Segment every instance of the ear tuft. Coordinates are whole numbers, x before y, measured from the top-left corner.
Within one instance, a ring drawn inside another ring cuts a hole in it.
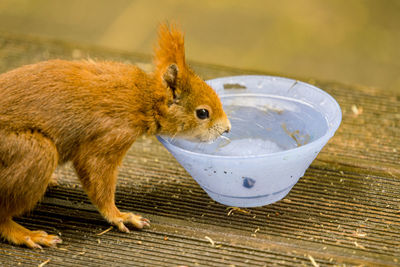
[[[163,79],[167,86],[171,88],[174,91],[177,83],[178,73],[178,68],[176,64],[170,64],[167,68],[163,75]]]
[[[184,36],[182,32],[178,28],[176,25],[166,23],[159,26],[158,39],[158,44],[155,48],[155,55],[154,62],[156,66],[157,70],[161,71],[168,65],[174,63],[182,69],[185,65]]]

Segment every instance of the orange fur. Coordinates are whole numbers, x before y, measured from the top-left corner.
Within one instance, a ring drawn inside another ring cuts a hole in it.
[[[173,25],[169,28],[167,24],[162,24],[159,29],[159,41],[158,46],[155,50],[155,64],[158,71],[165,69],[172,62],[177,63],[178,67],[182,68],[186,67],[185,55],[184,44],[184,37],[182,33],[177,28],[177,26]]]
[[[42,197],[47,187],[52,181],[52,174],[58,164],[72,161],[81,182],[90,199],[109,222],[117,226],[121,231],[128,232],[127,223],[139,228],[149,225],[149,221],[138,215],[120,212],[114,202],[115,187],[117,176],[117,168],[129,148],[138,137],[144,134],[150,135],[161,134],[172,136],[180,136],[193,140],[206,141],[214,139],[223,132],[230,130],[230,123],[215,92],[189,68],[185,61],[183,34],[174,27],[170,29],[167,25],[161,25],[159,33],[159,42],[154,61],[156,66],[154,73],[146,73],[135,66],[112,62],[74,61],[52,60],[24,66],[0,75],[0,235],[11,243],[24,244],[30,247],[52,246],[62,241],[58,237],[49,235],[43,232],[32,232],[15,223],[12,218],[32,209]],[[207,109],[210,117],[201,119],[196,116],[197,109]]]

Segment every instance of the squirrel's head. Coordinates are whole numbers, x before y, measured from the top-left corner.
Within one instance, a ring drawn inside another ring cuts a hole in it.
[[[174,27],[169,27],[165,24],[160,26],[158,46],[155,51],[156,78],[167,93],[167,102],[164,108],[164,115],[159,120],[161,134],[179,137],[195,141],[210,141],[215,139],[225,132],[230,131],[231,125],[222,107],[222,104],[215,91],[190,69],[185,60],[184,41],[183,34]]]

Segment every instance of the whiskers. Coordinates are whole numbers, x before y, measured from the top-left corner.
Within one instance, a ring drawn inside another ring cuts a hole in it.
[[[225,135],[226,131],[226,123],[220,123],[218,122],[213,125],[207,129],[198,129],[187,132],[178,132],[168,137],[169,143],[180,146],[188,146],[191,150],[202,151],[208,151],[212,150],[215,151],[222,147],[224,147],[232,141]]]
[[[220,135],[216,128],[213,130],[217,132],[212,132],[208,131],[203,133],[203,135],[199,136],[195,136],[190,134],[183,136],[179,133],[168,137],[168,142],[173,145],[183,148],[187,150],[199,153],[219,155],[220,151],[222,150],[232,142],[229,136]]]
[[[220,149],[230,144],[231,143],[231,139],[225,136],[221,135],[219,138],[223,139],[222,140],[218,145],[218,149]]]
[[[173,134],[173,135],[169,137],[169,142],[172,144],[176,143],[176,139],[177,133]]]
[[[195,149],[197,151],[209,151],[212,153],[214,153],[225,147],[231,143],[231,139],[225,136],[221,135],[213,139],[209,140],[205,142],[200,142],[196,144]]]

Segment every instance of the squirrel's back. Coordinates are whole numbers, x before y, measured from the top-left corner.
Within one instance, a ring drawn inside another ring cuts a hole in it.
[[[78,144],[88,138],[93,138],[114,128],[125,129],[130,129],[133,135],[138,136],[150,130],[153,116],[155,111],[153,103],[161,102],[165,100],[161,90],[157,93],[157,86],[151,76],[135,66],[113,62],[75,61],[51,60],[22,67],[0,75],[0,128],[15,131],[39,131],[54,142],[62,154],[63,150],[70,150],[73,143]]]

